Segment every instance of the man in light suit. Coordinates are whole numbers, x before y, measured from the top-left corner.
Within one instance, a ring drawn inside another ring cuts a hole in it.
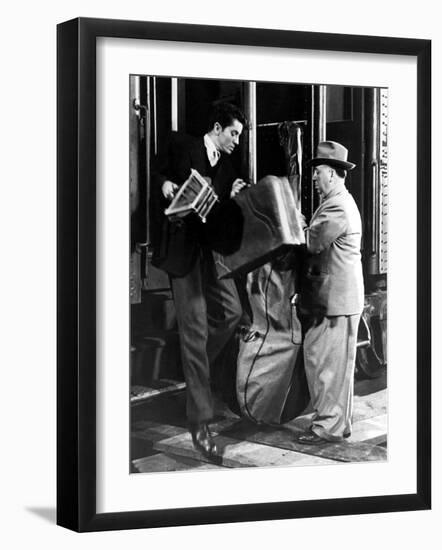
[[[345,185],[346,170],[352,170],[356,165],[347,161],[348,150],[340,144],[332,141],[325,141],[318,144],[316,157],[308,163],[314,167],[313,180],[321,201],[306,230],[306,243],[308,254],[304,293],[301,298],[301,310],[305,314],[306,324],[304,346],[305,368],[314,414],[309,432],[298,437],[298,441],[304,444],[321,444],[330,441],[340,441],[351,434],[351,418],[352,414],[354,373],[358,326],[364,303],[364,289],[360,250],[361,242],[361,217],[355,202]]]

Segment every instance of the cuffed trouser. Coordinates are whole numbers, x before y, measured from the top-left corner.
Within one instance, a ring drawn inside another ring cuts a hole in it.
[[[202,250],[192,270],[186,276],[171,278],[179,332],[182,362],[187,391],[187,416],[189,423],[193,424],[210,421],[213,416],[213,401],[210,383],[210,363],[215,360],[233,334],[242,314],[240,302],[235,283],[232,279],[218,280],[212,251]]]
[[[353,390],[358,326],[361,315],[325,317],[318,325],[312,324],[306,331],[304,342],[305,369],[312,405],[315,412],[312,422],[312,431],[319,436],[330,441],[341,440],[345,434],[351,434],[351,421],[353,405]]]

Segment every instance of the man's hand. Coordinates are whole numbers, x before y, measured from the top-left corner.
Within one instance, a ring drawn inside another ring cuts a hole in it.
[[[230,194],[230,198],[232,198],[236,196],[243,188],[247,186],[247,184],[244,180],[237,178],[232,185],[231,193]]]
[[[163,195],[166,199],[171,201],[174,197],[175,193],[179,187],[178,185],[169,180],[167,180],[163,183],[162,187],[162,191]]]
[[[302,230],[304,230],[307,228],[307,224],[305,216],[304,216],[298,208],[296,208],[296,215],[298,219]]]

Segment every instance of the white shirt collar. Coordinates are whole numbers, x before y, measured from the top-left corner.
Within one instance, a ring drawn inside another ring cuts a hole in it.
[[[206,148],[207,155],[209,162],[212,167],[216,165],[220,157],[220,153],[216,147],[212,140],[208,134],[204,134],[204,144]]]

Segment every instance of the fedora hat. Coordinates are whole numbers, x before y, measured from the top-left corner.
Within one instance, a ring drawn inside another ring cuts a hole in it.
[[[342,145],[333,141],[323,141],[318,144],[316,153],[316,157],[306,162],[307,166],[315,166],[325,164],[329,166],[347,170],[351,170],[357,166],[353,163],[347,161],[348,150]]]

